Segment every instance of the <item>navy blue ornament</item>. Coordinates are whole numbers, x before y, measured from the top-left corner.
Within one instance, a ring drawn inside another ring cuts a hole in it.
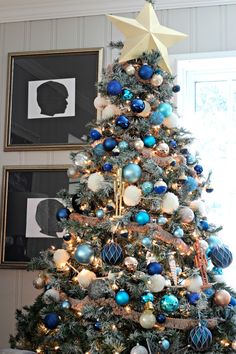
[[[198,228],[201,230],[206,231],[209,229],[209,222],[208,224],[207,220],[200,220],[198,224]]]
[[[195,164],[194,169],[199,176],[203,171],[203,167],[200,165],[196,165]]]
[[[89,133],[90,138],[94,140],[99,140],[102,136],[102,135],[99,131],[95,129],[91,129]]]
[[[148,264],[147,269],[149,275],[160,274],[162,273],[163,269],[162,265],[160,263],[156,262],[152,262]]]
[[[131,102],[131,110],[135,113],[141,113],[145,108],[145,104],[143,100],[139,99],[133,99]]]
[[[212,334],[210,330],[207,327],[200,325],[191,330],[190,333],[190,337],[189,337],[192,348],[198,352],[202,352],[205,351],[211,347],[212,341]]]
[[[165,118],[163,114],[162,113],[158,111],[153,111],[155,112],[151,113],[150,117],[150,121],[151,125],[157,126],[162,124]]]
[[[105,214],[103,209],[100,209],[96,211],[96,216],[97,218],[102,219],[103,218]]]
[[[172,139],[169,143],[169,146],[174,149],[177,148],[177,142],[176,141]]]
[[[162,180],[157,181],[154,185],[154,189],[155,193],[159,194],[163,194],[167,192],[167,184]]]
[[[102,329],[102,325],[100,321],[98,320],[97,320],[94,325],[94,329],[97,331],[101,331]]]
[[[147,182],[143,182],[143,184],[141,186],[142,190],[144,194],[150,194],[153,190],[154,187],[152,182],[146,181]]]
[[[152,239],[148,237],[144,237],[142,240],[142,245],[147,248],[151,248],[152,244]]]
[[[135,221],[140,225],[146,225],[148,222],[149,224],[150,218],[149,214],[145,211],[139,211],[135,216]]]
[[[169,295],[165,295],[161,298],[160,305],[161,309],[165,312],[167,313],[171,313],[177,310],[178,310],[179,306],[179,302],[177,298],[174,295],[170,294]]]
[[[69,209],[65,207],[63,208],[61,208],[57,211],[56,216],[57,220],[59,221],[68,220],[71,213]]]
[[[121,290],[116,294],[115,299],[115,300],[118,305],[123,306],[127,305],[129,303],[130,297],[128,293],[124,290],[123,289]]]
[[[192,305],[196,305],[197,301],[200,299],[200,294],[198,293],[193,292],[195,293],[188,293],[187,296],[188,302]]]
[[[211,193],[215,190],[214,189],[211,185],[207,185],[206,187],[206,191],[207,193]]]
[[[122,128],[123,129],[127,129],[129,127],[130,123],[128,118],[124,115],[120,115],[116,120],[115,122],[116,126],[118,126]]]
[[[154,302],[154,296],[151,292],[147,291],[145,291],[145,292],[141,297],[141,302],[143,303]]]
[[[103,143],[103,146],[106,151],[112,151],[117,145],[117,141],[113,138],[106,138]]]
[[[71,304],[70,301],[66,300],[64,300],[61,304],[61,308],[64,309],[70,309],[71,308]]]
[[[181,89],[179,85],[174,85],[176,86],[173,86],[172,90],[174,93],[178,93],[180,90]]]
[[[71,240],[71,234],[67,233],[63,235],[63,240],[67,242]]]
[[[123,258],[123,251],[120,245],[116,243],[112,242],[108,244],[107,244],[103,247],[102,254],[101,252],[102,260],[107,264],[112,265],[116,265],[122,262]]]
[[[124,141],[120,141],[122,142],[119,142],[118,147],[120,150],[121,151],[126,151],[129,147],[129,146],[128,142]]]
[[[138,72],[139,76],[144,80],[149,80],[153,76],[154,72],[153,68],[150,66],[145,64],[141,66]]]
[[[235,307],[236,305],[236,299],[233,297],[232,296],[229,304],[229,306]]]
[[[59,317],[56,313],[52,312],[50,313],[48,313],[45,317],[43,321],[46,328],[52,330],[56,328],[58,326],[59,322]]]
[[[119,81],[115,80],[113,80],[109,82],[107,86],[107,91],[108,95],[112,95],[114,96],[118,95],[122,93],[122,86]]]
[[[165,323],[166,319],[166,316],[163,314],[158,314],[156,317],[156,319],[157,323],[161,324]]]
[[[171,105],[168,103],[161,103],[158,107],[159,112],[160,112],[165,116],[163,117],[167,117],[171,115],[173,110]]]
[[[140,166],[136,164],[132,163],[131,163],[127,165],[123,168],[123,178],[124,178],[126,182],[133,183],[137,182],[140,178],[142,174],[142,171]]]
[[[87,244],[86,243],[78,246],[75,252],[74,258],[75,258],[78,263],[85,264],[89,264],[94,255],[94,251],[93,247],[89,244]]]
[[[150,135],[148,136],[146,136],[143,138],[144,146],[148,148],[151,148],[156,144],[156,140],[154,136]]]
[[[218,267],[213,267],[212,270],[213,274],[218,275],[223,275],[223,269]]]
[[[188,176],[186,182],[185,180],[185,185],[188,191],[188,192],[192,192],[196,190],[198,188],[198,184],[196,180],[194,180],[196,179],[190,176]]]
[[[134,96],[132,92],[128,89],[127,90],[126,88],[122,90],[122,94],[121,99],[125,101],[129,101],[132,100],[133,96]]]
[[[104,148],[102,143],[99,143],[101,144],[97,144],[94,148],[93,151],[95,155],[99,157],[103,157],[104,156],[106,152]]]
[[[167,339],[163,339],[161,342],[161,346],[163,350],[167,351],[170,347],[170,343]]]
[[[213,248],[212,247],[211,254],[211,260],[214,266],[221,268],[226,268],[231,264],[233,260],[233,256],[230,250],[224,245],[220,245]]]
[[[103,168],[104,171],[108,172],[112,171],[113,167],[114,166],[110,163],[105,163],[102,168]]]

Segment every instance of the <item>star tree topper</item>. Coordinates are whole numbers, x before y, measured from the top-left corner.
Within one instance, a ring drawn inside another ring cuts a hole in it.
[[[171,73],[171,69],[169,63],[167,47],[168,48],[188,36],[183,33],[173,30],[160,24],[157,17],[152,4],[151,3],[147,3],[138,15],[136,19],[130,19],[118,16],[108,15],[108,17],[120,30],[126,36],[126,40],[120,56],[119,62],[123,62],[137,58],[145,52],[153,50],[158,50],[160,53],[162,58],[158,64],[163,69]]]

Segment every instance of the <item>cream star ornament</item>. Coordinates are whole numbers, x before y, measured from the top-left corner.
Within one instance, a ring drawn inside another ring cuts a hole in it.
[[[129,19],[124,17],[109,15],[106,16],[124,33],[126,40],[120,56],[119,62],[123,62],[137,58],[145,52],[153,50],[158,50],[160,53],[162,58],[158,64],[163,69],[171,73],[171,69],[169,63],[167,48],[187,37],[185,34],[160,25],[152,4],[151,3],[147,3],[138,15],[136,19]]]

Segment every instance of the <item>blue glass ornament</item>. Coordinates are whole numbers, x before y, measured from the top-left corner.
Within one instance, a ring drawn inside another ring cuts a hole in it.
[[[153,111],[155,112],[151,113],[150,118],[150,124],[156,126],[161,125],[163,122],[165,118],[163,114],[162,113],[158,111]]]
[[[146,292],[141,296],[141,302],[144,303],[150,302],[154,302],[154,296],[151,292],[147,291],[144,291]]]
[[[169,146],[174,149],[177,148],[177,142],[176,141],[172,139],[169,143]]]
[[[174,167],[174,165],[175,167],[177,163],[176,160],[171,160],[173,161],[169,164]]]
[[[106,152],[104,148],[102,143],[98,144],[93,148],[93,151],[96,156],[102,157],[104,156]]]
[[[118,116],[115,122],[116,126],[118,126],[122,128],[123,129],[127,129],[129,127],[130,123],[128,118],[124,115],[120,115],[119,118]]]
[[[99,140],[102,136],[102,135],[99,131],[95,129],[91,129],[89,133],[90,138],[94,140]]]
[[[211,256],[212,248],[210,247],[208,247],[206,251],[206,257],[209,258]]]
[[[145,108],[145,104],[143,100],[139,99],[133,99],[131,102],[131,110],[135,113],[141,113]]]
[[[128,142],[124,141],[120,141],[122,142],[119,142],[118,146],[121,152],[122,151],[126,151],[129,147],[129,146]]]
[[[123,289],[121,290],[116,294],[115,299],[116,303],[121,306],[127,305],[129,303],[130,297],[128,293],[124,290]]]
[[[192,165],[196,163],[196,157],[194,155],[190,154],[188,154],[187,159],[187,163],[190,165]]]
[[[64,235],[63,236],[63,240],[67,242],[71,240],[71,234],[67,233]]]
[[[194,180],[196,179],[190,176],[188,176],[186,182],[185,180],[185,185],[188,191],[188,192],[192,192],[196,190],[198,188],[198,184],[196,180]]]
[[[196,305],[197,301],[199,301],[200,297],[200,295],[201,294],[197,293],[193,292],[195,293],[188,293],[187,296],[188,302],[192,305]]]
[[[100,209],[96,211],[96,214],[97,218],[102,219],[104,217],[104,213],[105,214],[103,209]]]
[[[102,168],[103,168],[104,171],[108,172],[112,171],[113,167],[114,166],[110,163],[105,163]]]
[[[121,99],[125,101],[129,101],[132,100],[133,96],[134,96],[132,92],[128,89],[127,90],[126,88],[122,90],[122,94]]]
[[[102,260],[107,264],[112,265],[116,265],[122,262],[123,258],[123,251],[120,245],[116,243],[112,242],[108,244],[107,244],[103,247],[102,254],[101,252]]]
[[[172,90],[174,93],[178,93],[180,90],[181,89],[179,85],[174,85],[172,89]]]
[[[154,136],[150,135],[148,136],[146,136],[143,138],[144,146],[148,148],[151,148],[156,144],[156,140]]]
[[[159,225],[165,225],[168,221],[169,220],[165,217],[161,215],[161,216],[158,217],[157,221]]]
[[[140,225],[146,225],[148,222],[149,224],[150,218],[149,214],[145,211],[139,211],[135,216],[135,221]]]
[[[205,351],[210,348],[210,347],[212,343],[212,334],[210,330],[207,327],[200,325],[191,330],[190,333],[190,341],[192,348],[198,352],[202,352]]]
[[[162,180],[158,181],[154,184],[154,189],[155,193],[159,194],[163,194],[167,192],[167,184]]]
[[[144,237],[142,240],[142,245],[147,248],[150,248],[152,245],[152,239],[148,237]]]
[[[206,231],[209,229],[209,222],[208,224],[207,220],[200,220],[198,224],[198,228],[201,230]]]
[[[56,328],[58,326],[59,322],[59,317],[56,313],[52,312],[50,313],[48,313],[45,317],[43,321],[46,328],[52,330]]]
[[[155,70],[155,73],[161,75],[163,75],[163,71],[159,68]]]
[[[141,186],[142,190],[144,194],[149,194],[153,191],[154,187],[153,183],[148,181],[144,182],[143,182]]]
[[[59,221],[68,220],[71,213],[69,209],[65,207],[66,208],[61,208],[57,211],[56,216],[57,220]]]
[[[148,80],[153,76],[154,72],[153,68],[150,66],[145,64],[141,66],[138,72],[139,76],[144,80]]]
[[[182,238],[184,236],[184,232],[182,228],[178,227],[174,230],[174,233],[173,233],[175,237]]]
[[[161,342],[161,346],[163,350],[167,351],[170,347],[170,343],[167,339],[163,339]]]
[[[233,297],[232,296],[229,304],[229,306],[235,307],[236,305],[236,299]]]
[[[115,80],[111,80],[108,84],[107,87],[107,91],[108,95],[114,95],[114,96],[118,95],[122,93],[122,86],[119,81]]]
[[[206,298],[210,298],[215,294],[215,290],[213,288],[209,288],[205,290],[204,289],[204,294],[208,297]]]
[[[163,270],[163,268],[161,264],[157,262],[150,262],[147,266],[147,270],[149,275],[161,274]]]
[[[71,308],[71,304],[70,301],[66,300],[64,300],[61,304],[61,308],[64,309],[70,309]]]
[[[106,151],[112,151],[117,145],[117,141],[113,138],[106,138],[103,143],[103,146]]]
[[[158,107],[159,112],[160,112],[165,116],[163,117],[167,117],[171,115],[173,111],[172,106],[168,103],[161,103]]]
[[[94,329],[97,331],[101,331],[102,330],[102,326],[101,322],[97,320],[95,324],[94,325]]]
[[[140,166],[136,164],[132,163],[131,163],[127,165],[123,168],[123,178],[124,178],[126,182],[133,183],[137,182],[140,178],[142,174],[142,171]]]
[[[203,171],[203,167],[200,165],[196,165],[195,164],[194,169],[199,176]]]
[[[215,275],[223,275],[223,269],[219,267],[214,267],[213,266],[212,271]]]
[[[215,190],[214,189],[211,185],[207,185],[209,186],[206,186],[206,191],[207,193],[211,193]]]
[[[220,245],[213,248],[212,247],[211,256],[211,260],[214,266],[222,268],[226,268],[231,264],[233,260],[233,256],[230,250],[224,245]]]
[[[218,238],[220,237],[214,236],[210,236],[207,240],[207,241],[209,245],[209,247],[213,248],[214,247],[222,244],[222,241]]]
[[[87,244],[85,243],[78,246],[75,252],[74,258],[75,258],[78,263],[85,264],[89,264],[91,260],[94,255],[94,251],[93,247],[89,244]]]
[[[171,313],[177,310],[178,310],[179,306],[179,302],[177,298],[173,295],[172,294],[168,295],[165,295],[161,298],[160,302],[160,306],[163,311],[167,313]]]
[[[158,314],[156,317],[156,321],[160,324],[161,324],[165,323],[166,319],[166,316],[163,314]]]
[[[183,154],[186,158],[189,154],[189,152],[187,148],[184,148],[180,150],[181,154]]]

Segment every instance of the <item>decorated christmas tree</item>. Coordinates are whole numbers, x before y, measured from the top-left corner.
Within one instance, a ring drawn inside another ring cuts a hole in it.
[[[98,84],[98,95],[94,102],[101,119],[95,123],[89,134],[90,147],[71,155],[73,164],[68,170],[68,176],[77,189],[74,194],[62,190],[59,195],[64,201],[65,207],[57,211],[57,219],[65,229],[63,248],[43,251],[39,258],[32,260],[29,267],[40,272],[33,285],[42,291],[33,305],[17,312],[17,335],[11,338],[12,347],[31,349],[38,353],[89,354],[127,354],[188,353],[205,352],[209,354],[231,353],[236,351],[236,338],[235,317],[236,294],[223,283],[219,281],[222,270],[232,263],[232,254],[219,237],[220,227],[209,222],[202,198],[202,191],[213,192],[209,176],[204,176],[203,168],[197,157],[189,152],[192,139],[191,134],[179,126],[180,122],[174,102],[175,95],[180,89],[171,73],[168,57],[167,47],[182,39],[185,35],[160,25],[151,1],[148,1],[136,19],[109,16],[125,35],[125,43],[111,43],[111,47],[121,49],[121,56],[104,71],[102,79]]]

